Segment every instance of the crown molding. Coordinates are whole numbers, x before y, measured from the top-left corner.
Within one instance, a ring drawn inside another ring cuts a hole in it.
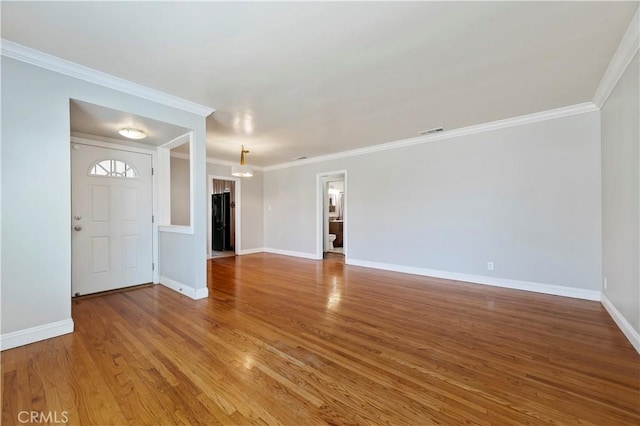
[[[316,163],[383,151],[447,139],[480,133],[517,126],[597,111],[600,109],[592,102],[588,102],[540,112],[456,129],[436,134],[416,137],[357,149],[300,160],[263,167],[265,172]]]
[[[640,10],[639,8],[630,23],[599,84],[594,95],[593,101],[598,108],[602,108],[618,81],[627,68],[633,58],[640,48]]]
[[[201,116],[206,117],[215,112],[214,108],[200,104],[141,85],[98,71],[16,43],[5,39],[1,39],[0,55],[27,63],[85,81],[142,98]]]
[[[192,131],[189,131],[161,145],[158,146],[161,148],[168,149],[172,149],[187,143],[190,143],[192,139]]]

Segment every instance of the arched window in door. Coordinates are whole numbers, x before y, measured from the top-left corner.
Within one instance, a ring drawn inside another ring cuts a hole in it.
[[[138,178],[138,174],[132,165],[120,160],[110,159],[102,160],[96,163],[90,168],[89,175],[99,177],[135,178]]]

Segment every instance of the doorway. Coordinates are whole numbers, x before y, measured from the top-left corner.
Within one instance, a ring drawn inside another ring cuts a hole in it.
[[[73,143],[71,147],[72,179],[72,295],[78,296],[153,282],[152,156],[148,154],[117,149]]]
[[[327,204],[327,219],[327,230],[324,249],[324,253],[345,254],[343,249],[344,243],[344,181],[342,176],[334,181],[333,178],[329,178],[326,183],[326,194],[324,199]]]
[[[346,171],[329,172],[317,174],[317,242],[316,255],[319,260],[327,257],[327,255],[336,256],[347,256],[347,175]]]
[[[240,251],[240,229],[239,225],[240,211],[240,180],[236,178],[223,177],[209,175],[209,182],[210,209],[209,222],[209,248],[210,258],[216,258],[234,256]]]

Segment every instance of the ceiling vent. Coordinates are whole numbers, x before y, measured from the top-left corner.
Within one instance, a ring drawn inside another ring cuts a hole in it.
[[[443,132],[444,131],[443,127],[440,127],[436,128],[420,131],[419,130],[418,135],[428,135],[436,133]]]
[[[298,157],[292,158],[293,161],[299,160],[303,160],[309,158],[306,156],[300,156]]]

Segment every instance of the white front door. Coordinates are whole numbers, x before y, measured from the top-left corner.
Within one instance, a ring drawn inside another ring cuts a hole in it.
[[[72,216],[71,220],[72,244],[72,294],[77,296],[152,282],[152,175],[151,155],[72,143],[71,155],[72,165]]]

